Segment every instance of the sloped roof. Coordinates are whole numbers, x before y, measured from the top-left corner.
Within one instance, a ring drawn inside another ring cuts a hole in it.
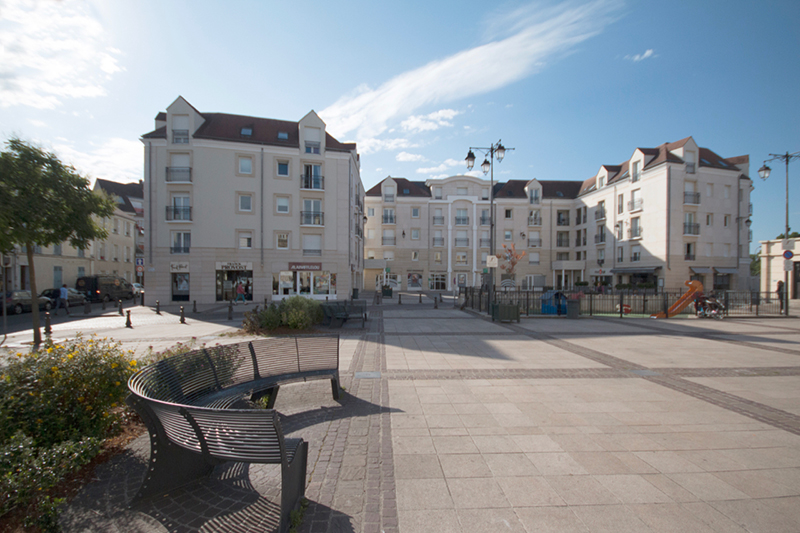
[[[95,189],[99,188],[109,195],[120,200],[117,204],[118,208],[122,211],[134,214],[138,212],[131,202],[131,198],[138,199],[143,199],[143,182],[134,182],[125,184],[97,178],[95,185]]]
[[[703,166],[713,168],[717,168],[727,170],[741,170],[734,164],[732,164],[711,150],[706,148],[699,148],[699,166]]]
[[[493,191],[495,199],[510,198],[527,198],[527,194],[525,190],[525,187],[529,181],[523,180],[510,180],[504,183],[500,182],[496,183]]]
[[[397,197],[431,197],[431,193],[429,188],[424,181],[411,181],[405,178],[389,176],[368,190],[365,194],[366,196],[375,197],[381,196],[381,189],[382,185],[386,180],[390,179],[394,180],[398,188],[397,193]]]
[[[166,139],[167,135],[166,126],[163,126],[143,135],[142,138],[145,139],[152,139],[161,138]]]
[[[554,180],[544,180],[540,182],[542,185],[542,198],[560,199],[565,198],[572,199],[576,198],[584,182],[578,181]]]

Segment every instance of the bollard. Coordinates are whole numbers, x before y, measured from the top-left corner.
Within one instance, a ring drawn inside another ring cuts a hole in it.
[[[145,306],[145,291],[141,291],[141,306]]]
[[[84,312],[85,314],[89,314],[91,311],[91,304],[89,300],[87,298],[84,302]]]
[[[52,332],[51,323],[51,317],[50,312],[45,312],[45,335],[49,338]]]
[[[401,305],[402,304],[402,300],[401,296],[402,296],[398,291],[398,305]]]
[[[229,303],[228,310],[227,320],[232,320],[233,318],[233,304],[232,299]]]
[[[434,309],[438,309],[438,300],[436,296],[434,296]]]
[[[419,303],[422,303],[422,295],[420,292],[419,297]]]
[[[181,324],[185,324],[186,323],[185,318],[184,306],[180,306],[180,322]]]
[[[132,297],[132,302],[134,306],[137,304],[137,295],[134,293]]]
[[[132,329],[131,317],[130,315],[131,313],[129,309],[128,311],[126,311],[127,316],[126,317],[126,328],[128,328]]]
[[[266,296],[265,295],[264,302],[264,309],[267,309],[268,305],[268,300]]]
[[[105,310],[106,308],[106,300],[105,296],[102,300],[102,310]]]
[[[197,307],[196,300],[193,300],[193,313],[197,313]]]
[[[156,314],[160,315],[160,301],[158,300],[156,300]]]
[[[120,316],[124,316],[123,309],[123,304],[121,299],[119,299],[118,302],[118,309]]]

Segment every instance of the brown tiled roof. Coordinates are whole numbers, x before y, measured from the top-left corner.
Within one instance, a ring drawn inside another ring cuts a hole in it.
[[[143,199],[143,184],[140,182],[134,182],[125,184],[97,178],[95,184],[95,188],[99,188],[112,197],[121,199],[121,203],[117,203],[117,207],[122,211],[130,213],[136,213],[136,210],[130,200],[130,198]]]
[[[572,199],[577,198],[579,192],[584,182],[579,181],[545,180],[539,181],[542,185],[542,197],[545,198],[558,199],[565,198]]]
[[[743,155],[741,156],[730,157],[725,159],[728,163],[738,167],[740,165],[749,165],[749,155]]]
[[[164,112],[159,112],[155,118],[156,121],[160,121],[165,122],[167,119],[167,114]]]
[[[411,181],[404,178],[389,176],[374,186],[365,193],[366,196],[375,197],[381,196],[381,185],[388,179],[394,180],[398,188],[397,193],[398,197],[431,197],[431,193],[429,188],[424,181]]]
[[[494,194],[494,198],[498,199],[509,198],[527,198],[527,194],[524,187],[529,183],[525,180],[510,180],[504,183],[500,182],[495,185]]]
[[[590,178],[583,181],[578,194],[581,195],[591,191],[595,189],[596,183],[596,176]]]
[[[166,130],[166,126],[162,126],[153,131],[143,135],[142,138],[147,139],[151,139],[162,138],[166,139],[167,135]]]
[[[699,148],[699,166],[702,166],[727,170],[734,170],[739,171],[740,169],[734,164],[732,164],[711,150],[706,148]],[[742,157],[748,157],[747,155]]]

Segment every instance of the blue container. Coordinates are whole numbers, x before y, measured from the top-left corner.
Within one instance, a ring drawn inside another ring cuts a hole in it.
[[[565,295],[559,291],[552,290],[544,292],[541,299],[542,305],[542,314],[549,315],[567,315],[567,299]]]

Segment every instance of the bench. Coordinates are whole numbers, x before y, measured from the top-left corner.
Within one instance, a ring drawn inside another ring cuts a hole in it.
[[[229,461],[281,465],[282,483],[280,532],[286,531],[289,524],[289,513],[304,494],[308,445],[303,439],[285,439],[281,430],[279,413],[273,408],[281,384],[316,379],[331,379],[333,399],[339,399],[338,336],[303,337],[262,339],[251,342],[196,350],[162,360],[147,366],[130,378],[128,385],[131,393],[125,401],[138,412],[147,426],[151,444],[150,462],[143,482],[131,504],[160,495],[211,473],[215,465]],[[267,409],[251,409],[251,403],[269,394]]]
[[[363,329],[367,316],[367,304],[365,300],[348,300],[342,301],[326,302],[322,303],[323,312],[325,317],[324,324],[328,324],[332,327],[337,327],[336,324],[340,327],[351,317],[356,317],[360,318],[362,322],[361,326]]]

